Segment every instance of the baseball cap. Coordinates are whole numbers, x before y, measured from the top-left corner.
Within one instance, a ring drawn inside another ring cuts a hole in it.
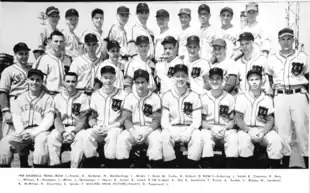
[[[208,5],[204,4],[203,4],[199,6],[198,9],[198,13],[199,13],[203,10],[208,11],[206,12],[210,13],[210,7]]]
[[[30,50],[27,45],[26,43],[20,42],[21,43],[17,43],[13,48],[14,53],[16,53],[20,51],[30,51]]]
[[[115,75],[116,73],[116,71],[114,67],[109,65],[102,67],[100,71],[101,74],[107,73],[111,73]]]
[[[246,12],[250,11],[251,10],[258,11],[258,4],[254,2],[249,2],[251,3],[246,4]]]
[[[145,3],[140,3],[137,5],[136,12],[136,13],[145,12],[150,12],[149,6]]]
[[[95,34],[89,33],[85,35],[84,39],[85,43],[88,42],[98,42],[97,36]]]
[[[148,82],[149,80],[149,73],[147,71],[140,69],[139,69],[135,71],[134,74],[133,80],[135,80],[140,77],[145,78]]]
[[[213,75],[218,75],[223,78],[223,70],[221,68],[215,67],[209,70],[209,77],[211,77]]]
[[[59,15],[59,9],[53,6],[51,6],[47,8],[45,14],[48,16],[52,14],[53,13],[58,13]]]
[[[38,52],[44,52],[45,50],[43,45],[38,46],[35,50],[34,48],[33,53]]]
[[[194,44],[198,44],[199,45],[200,44],[200,40],[198,36],[192,35],[194,36],[190,36],[187,38],[187,42],[186,45]]]
[[[245,11],[241,11],[240,16],[241,17],[246,17]]]
[[[79,17],[79,14],[77,10],[72,8],[72,9],[67,10],[65,14],[66,19],[68,17],[74,16]]]
[[[12,55],[4,53],[0,53],[0,61],[1,63],[6,62],[8,62],[13,63],[14,59],[14,57]]]
[[[219,39],[221,38],[213,40],[212,40],[211,44],[213,45],[211,46],[219,46],[226,47],[226,41],[223,39]]]
[[[243,32],[243,33],[239,35],[239,37],[238,41],[244,40],[249,41],[254,41],[254,37],[252,33],[248,32]]]
[[[44,78],[44,74],[41,70],[37,69],[32,69],[28,71],[27,78],[29,78],[33,75],[37,75],[41,77],[42,80]]]
[[[107,49],[109,50],[113,48],[120,48],[120,47],[119,43],[115,40],[110,40],[112,41],[108,41],[107,45]]]
[[[141,35],[142,36],[138,36],[136,39],[136,45],[138,45],[142,43],[146,43],[149,44],[149,38],[147,36]]]
[[[188,75],[188,67],[186,65],[182,64],[177,64],[179,65],[175,65],[173,75],[176,74],[176,73],[181,71]]]
[[[117,14],[122,14],[120,13],[125,14],[130,14],[130,12],[129,8],[124,6],[121,6],[117,8]]]
[[[287,35],[294,36],[294,31],[292,29],[288,28],[284,28],[278,32],[278,37],[281,38]]]
[[[259,68],[252,68],[252,69],[248,71],[246,78],[248,79],[252,74],[255,74],[261,77],[259,78],[262,78],[262,70],[261,69],[263,68],[257,69]]]
[[[163,45],[167,43],[172,43],[170,44],[176,45],[177,41],[173,36],[166,36],[162,42],[161,44]]]
[[[169,18],[169,12],[164,9],[161,9],[156,12],[156,17],[160,17]]]
[[[181,8],[179,11],[178,16],[180,16],[182,14],[186,14],[190,16],[191,14],[191,10],[188,8]]]
[[[221,9],[220,14],[224,13],[222,12],[227,12],[231,13],[232,16],[233,14],[233,10],[229,7],[225,7]]]

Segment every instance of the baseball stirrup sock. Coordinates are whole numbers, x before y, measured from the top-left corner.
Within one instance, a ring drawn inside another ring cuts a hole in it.
[[[290,156],[284,156],[282,160],[282,164],[284,168],[289,168],[290,160]]]

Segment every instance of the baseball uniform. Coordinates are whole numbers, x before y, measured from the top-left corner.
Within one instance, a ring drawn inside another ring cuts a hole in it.
[[[200,160],[202,151],[202,145],[201,134],[198,128],[201,126],[201,102],[198,94],[192,91],[188,88],[185,93],[180,96],[174,87],[165,93],[162,98],[162,103],[163,109],[161,123],[162,129],[163,158],[165,162],[175,160],[176,158],[174,148],[174,144],[179,141],[180,135],[184,132],[191,132],[191,137],[188,143],[188,159],[196,161]]]
[[[216,37],[217,32],[215,28],[212,26],[210,26],[206,28],[200,28],[199,34],[200,44],[200,56],[205,59],[209,61],[211,60],[212,55],[212,51],[213,49],[211,43]]]
[[[127,111],[131,114],[132,120],[133,128],[136,132],[141,134],[150,133],[144,141],[148,146],[147,154],[149,159],[154,161],[162,159],[162,154],[161,133],[159,128],[154,129],[150,126],[154,120],[154,113],[160,113],[161,109],[161,101],[159,96],[151,91],[147,95],[143,97],[139,97],[135,90],[131,93],[125,98],[123,107],[123,111]],[[117,159],[128,159],[132,148],[136,143],[135,138],[129,132],[127,127],[126,130],[122,131],[117,141],[116,155]]]
[[[38,42],[38,46],[43,46],[46,50],[48,47],[48,46],[47,42],[49,37],[50,37],[51,33],[55,31],[59,31],[59,29],[53,29],[51,25],[49,24],[45,25],[41,27],[40,26],[39,35]]]
[[[213,151],[216,141],[219,141],[224,144],[226,157],[238,157],[238,137],[236,129],[227,129],[226,126],[232,119],[228,117],[234,112],[235,100],[233,96],[224,91],[222,91],[221,95],[215,98],[211,91],[207,91],[201,96],[202,108],[202,114],[204,118],[205,116],[205,120],[210,126],[210,128],[202,128],[201,132],[202,138],[204,142],[202,154],[202,158],[207,157],[214,157],[214,151]],[[225,128],[225,132],[222,139],[218,139],[212,136],[212,127],[220,127]]]
[[[89,109],[89,97],[83,93],[78,91],[74,96],[70,96],[64,91],[54,96],[54,108],[60,112],[61,116],[62,123],[65,128],[64,130],[69,132],[75,129],[76,125],[79,120],[80,113]],[[61,147],[63,143],[63,137],[56,128],[54,129],[48,137],[47,141],[49,153],[49,165],[53,166],[56,165],[61,164]],[[82,130],[77,132],[71,145],[71,168],[77,168],[82,159],[83,155],[82,141],[82,137],[86,130]]]
[[[80,45],[80,41],[77,35],[73,32],[68,29],[64,29],[60,31],[64,34],[65,40],[65,51],[66,55],[68,55],[73,60],[77,57],[81,55],[82,54],[82,50]]]
[[[251,92],[247,91],[238,95],[236,98],[235,111],[243,116],[243,120],[246,126],[250,128],[248,132],[246,132],[242,129],[238,131],[239,151],[239,156],[245,158],[253,156],[254,149],[254,145],[252,141],[252,136],[258,133],[263,130],[267,121],[267,117],[272,115],[274,112],[274,108],[272,98],[262,93],[259,97],[255,98]],[[280,137],[275,130],[271,129],[268,133],[264,135],[262,141],[259,143],[267,147],[267,152],[269,159],[275,159],[277,160],[282,158],[282,152],[283,148],[282,141]],[[239,127],[238,122],[236,122]]]
[[[127,33],[124,27],[117,23],[118,24],[113,24],[110,28],[107,36],[110,41],[112,40],[116,40],[119,44],[121,48],[120,49],[120,54],[123,56],[128,54],[127,39]]]
[[[81,42],[85,45],[85,36],[90,33],[93,34],[95,34],[97,38],[98,42],[98,47],[96,51],[96,54],[97,58],[101,57],[102,53],[103,53],[107,50],[104,49],[106,49],[104,43],[104,39],[105,41],[106,36],[103,31],[99,32],[98,33],[97,29],[90,29],[85,31],[84,31],[80,37]]]
[[[238,63],[237,64],[234,60],[227,57],[222,61],[221,62],[217,62],[211,65],[211,68],[217,67],[222,69],[223,70],[223,74],[224,78],[223,81],[223,85],[225,85],[230,75],[235,75],[238,79],[239,74],[239,70]]]
[[[188,59],[188,53],[186,45],[187,43],[187,38],[193,35],[198,35],[197,29],[191,26],[187,28],[183,30],[184,29],[180,29],[179,34],[178,32],[179,47],[178,52],[178,56],[183,56],[185,60]]]
[[[237,27],[233,26],[227,29],[219,28],[216,31],[216,38],[224,39],[226,43],[226,55],[229,59],[230,58],[234,55],[234,53],[237,49],[237,42],[239,30]]]

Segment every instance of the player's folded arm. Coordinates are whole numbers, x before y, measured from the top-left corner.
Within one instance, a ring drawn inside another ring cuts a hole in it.
[[[237,75],[233,74],[229,74],[228,77],[228,78],[225,84],[223,89],[229,93],[233,91],[233,90],[236,86],[237,80]]]
[[[154,113],[153,111],[152,118],[152,122],[150,126],[152,129],[153,130],[159,129],[160,128],[161,116],[161,109],[156,110]]]
[[[7,92],[6,92],[2,90],[0,90],[0,100],[1,112],[3,113],[7,111],[10,111],[10,107],[9,109],[10,104],[9,103],[8,96]]]
[[[133,126],[132,117],[132,111],[129,110],[125,108],[123,108],[122,111],[122,116],[124,121],[124,125],[125,129],[129,130],[129,129],[133,128],[134,124]]]
[[[202,114],[201,109],[203,108],[199,105],[197,108],[193,109],[192,116],[193,118],[192,123],[188,128],[189,132],[191,133],[195,130],[200,128],[201,126]]]
[[[82,111],[81,111],[77,122],[75,127],[73,131],[71,132],[75,133],[75,134],[84,129],[88,129],[88,127],[93,127],[93,125],[95,125],[97,121],[97,117],[95,116],[91,117],[93,118],[90,118],[94,120],[89,120],[89,117],[90,109]]]
[[[243,130],[243,131],[247,132],[247,126],[244,121],[244,117],[243,113],[240,113],[242,112],[236,110],[235,113],[234,120],[239,129]]]
[[[266,122],[264,126],[264,134],[267,134],[274,126],[274,121],[275,121],[274,117],[274,113],[273,113],[269,115],[268,114],[266,118]]]
[[[163,105],[162,109],[161,120],[160,122],[162,129],[165,129],[169,131],[171,127],[170,121],[169,118],[170,114],[169,116],[169,108]]]

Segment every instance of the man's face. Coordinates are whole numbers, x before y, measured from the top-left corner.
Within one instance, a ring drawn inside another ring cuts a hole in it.
[[[163,16],[159,17],[156,18],[157,24],[159,28],[163,28],[168,27],[169,19],[168,17],[161,17]]]
[[[72,30],[76,29],[77,26],[79,21],[79,17],[75,16],[71,16],[66,18],[66,22],[70,29],[70,30],[74,31]]]
[[[215,90],[222,89],[223,79],[220,75],[216,74],[214,74],[210,76],[209,79],[210,85],[212,90]]]
[[[29,90],[33,91],[37,91],[41,89],[43,84],[43,81],[39,75],[33,74],[35,75],[31,75],[27,80],[29,86]]]
[[[137,50],[139,54],[139,55],[143,56],[147,56],[149,49],[149,44],[147,43],[141,43],[137,45]]]
[[[98,43],[96,42],[86,42],[85,45],[87,53],[95,53],[98,47]]]
[[[142,24],[146,24],[149,17],[149,12],[145,11],[142,11],[138,13],[137,16],[139,20]]]
[[[179,88],[186,86],[187,81],[188,77],[188,76],[185,72],[181,71],[179,71],[175,73],[174,76],[176,87],[181,87]]]
[[[240,43],[241,51],[245,54],[250,54],[252,52],[253,48],[253,41],[243,40],[241,40]]]
[[[92,19],[93,23],[95,26],[95,27],[100,28],[102,28],[103,23],[104,19],[104,16],[101,14],[97,13],[97,15],[96,13]]]
[[[29,56],[29,51],[28,51],[23,50],[19,51],[15,53],[15,57],[18,63],[22,64],[23,65],[27,65]]]
[[[60,18],[59,13],[53,13],[49,15],[48,18],[48,23],[52,26],[56,27],[58,23]]]
[[[148,90],[148,83],[146,79],[142,77],[138,77],[134,82],[136,86],[136,90],[138,94],[143,94],[147,92]]]
[[[111,73],[107,72],[109,73],[105,73],[101,75],[101,80],[103,89],[104,88],[112,88],[114,85],[116,79],[115,74]]]
[[[72,92],[76,90],[77,82],[77,78],[75,76],[67,75],[65,77],[65,87],[68,92]]]
[[[181,14],[180,13],[179,18],[182,28],[184,26],[188,26],[190,24],[191,18],[188,14],[183,14],[185,13]]]
[[[231,23],[231,21],[233,17],[231,13],[227,11],[223,11],[220,16],[222,25],[224,26],[232,24]]]
[[[255,90],[260,89],[261,83],[261,78],[260,76],[256,74],[253,74],[249,76],[248,81],[249,86],[250,90]]]
[[[226,48],[222,46],[216,45],[214,46],[213,47],[213,53],[216,58],[219,59],[225,56],[225,54]]]
[[[289,35],[285,35],[287,36],[284,36],[280,38],[279,39],[279,43],[281,47],[281,50],[289,50],[293,49],[294,37]]]
[[[211,16],[206,10],[202,10],[198,13],[199,17],[199,20],[201,24],[203,24],[209,22],[209,20]]]
[[[117,15],[117,20],[118,20],[120,24],[125,25],[126,25],[129,19],[129,13],[120,13],[118,14]]]
[[[63,49],[65,44],[64,42],[64,38],[63,36],[53,35],[51,40],[50,44],[54,51],[58,52],[62,50]]]
[[[109,50],[108,51],[109,58],[113,61],[118,61],[120,56],[120,48],[116,47],[114,48],[112,48]]]
[[[177,50],[175,45],[171,43],[165,43],[163,46],[164,50],[164,54],[167,58],[168,60],[171,59],[175,58],[177,53]]]
[[[251,22],[253,21],[257,21],[256,20],[258,13],[258,12],[254,10],[251,10],[247,11],[247,20]]]
[[[187,44],[187,48],[188,52],[190,58],[191,56],[191,58],[199,56],[199,52],[200,48],[198,44],[189,44],[188,46]]]

